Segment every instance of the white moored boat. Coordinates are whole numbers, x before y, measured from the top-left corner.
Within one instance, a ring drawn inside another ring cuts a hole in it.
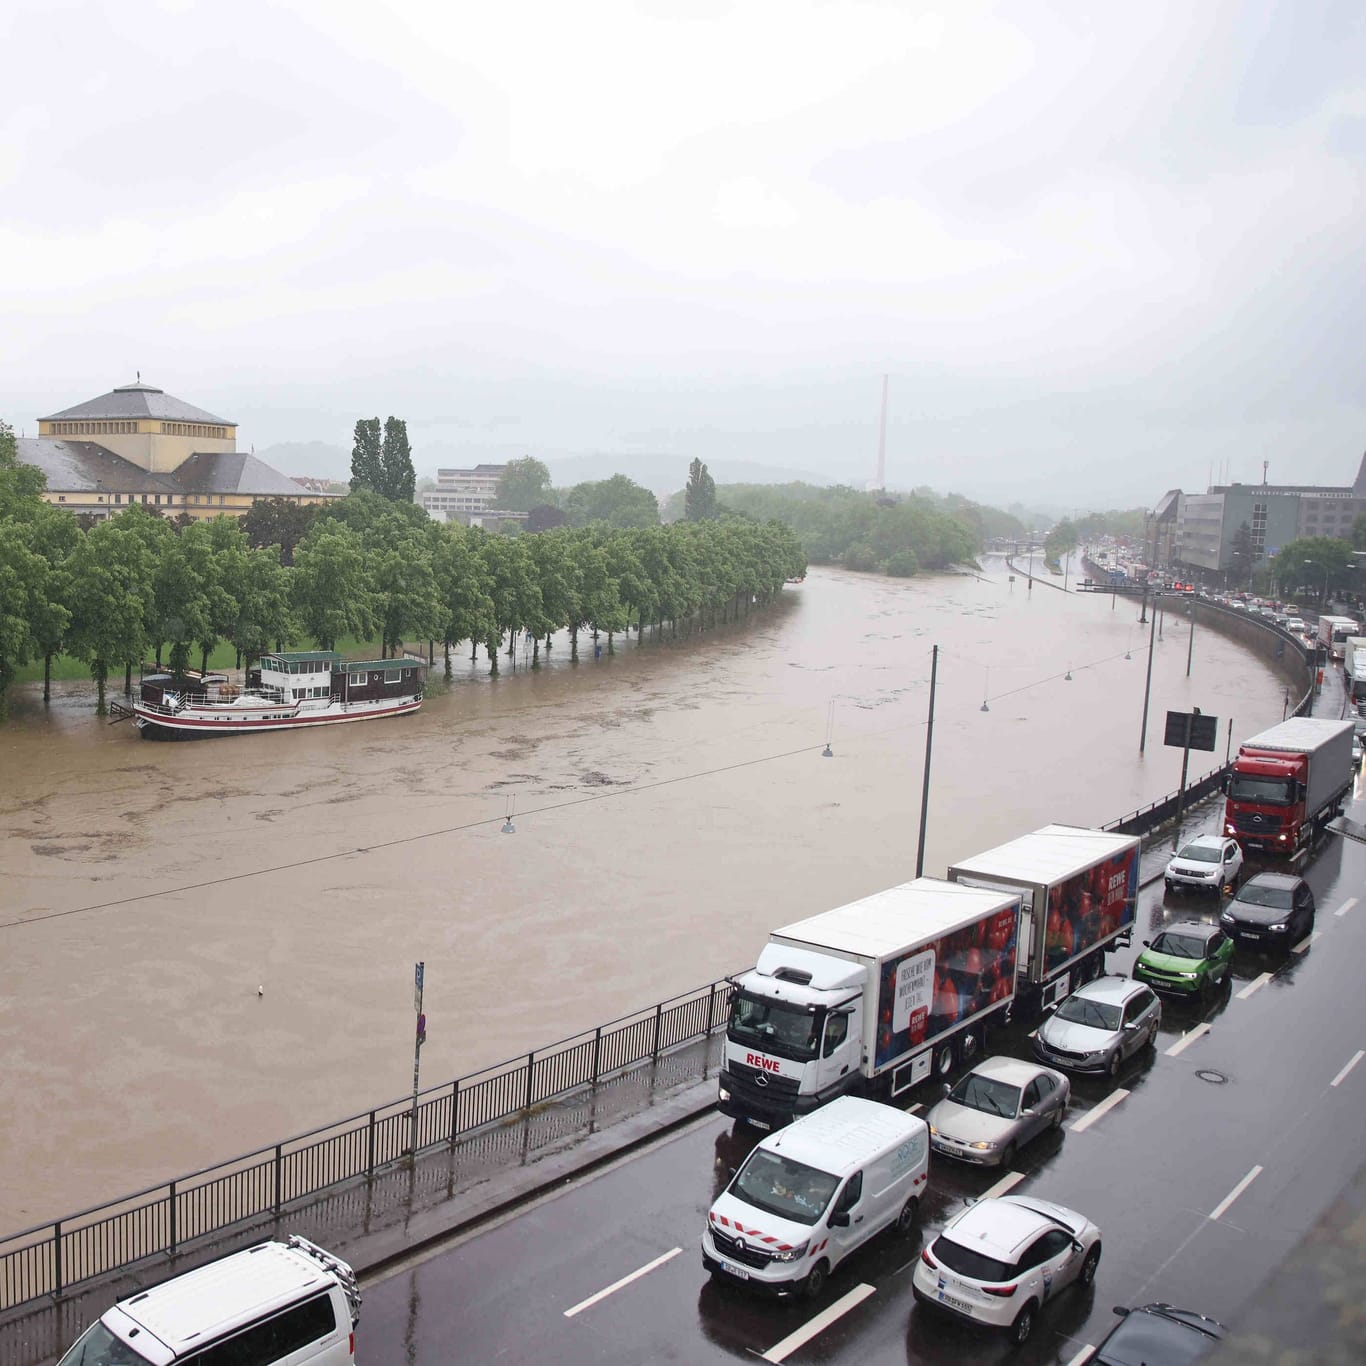
[[[350,662],[331,650],[307,652],[277,652],[262,656],[257,667],[248,671],[246,688],[237,687],[223,673],[181,678],[168,673],[145,675],[131,713],[144,738],[184,738],[252,733],[324,725],[394,716],[416,711],[422,703],[425,664],[410,658]]]

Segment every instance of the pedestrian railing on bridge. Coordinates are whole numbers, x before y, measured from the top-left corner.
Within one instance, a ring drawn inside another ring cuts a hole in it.
[[[596,1085],[712,1034],[727,1022],[732,986],[724,979],[541,1049],[419,1093],[415,1113],[411,1096],[118,1200],[0,1239],[0,1312],[44,1296],[59,1296],[71,1287],[153,1256],[174,1254],[186,1245],[244,1221],[280,1214],[284,1207],[342,1183],[366,1177],[413,1154],[456,1143],[479,1129],[521,1117],[536,1107]]]

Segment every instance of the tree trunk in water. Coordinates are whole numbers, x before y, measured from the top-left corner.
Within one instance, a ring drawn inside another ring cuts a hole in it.
[[[609,656],[614,655],[614,647],[613,643],[614,633],[610,629],[607,633],[607,652]]]
[[[532,668],[537,670],[540,666],[539,658],[540,652],[540,639],[538,635],[534,639],[533,647]]]
[[[131,661],[125,665],[124,692],[126,696],[132,696]]]
[[[573,626],[570,631],[571,647],[571,662],[578,662],[578,626]]]
[[[477,651],[478,645],[477,641],[472,640],[472,644],[470,660],[471,662],[475,662],[477,655]]]
[[[103,661],[97,661],[95,668],[95,677],[97,685],[97,715],[103,716],[107,714],[106,699],[106,685],[107,667]]]
[[[50,699],[50,688],[51,662],[52,656],[50,652],[44,654],[44,675],[43,698],[45,705],[49,703]]]
[[[444,654],[444,675],[447,680],[451,679],[452,673],[450,641],[443,642]]]

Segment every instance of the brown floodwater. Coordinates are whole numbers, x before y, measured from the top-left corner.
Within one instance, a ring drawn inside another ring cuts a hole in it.
[[[631,643],[597,659],[586,636],[576,666],[558,639],[548,667],[488,677],[486,659],[457,655],[449,687],[438,668],[417,716],[302,733],[160,745],[94,716],[90,687],[64,684],[45,711],[38,687],[19,688],[0,738],[0,1119],[0,1232],[43,1222],[402,1096],[412,1086],[413,962],[426,960],[424,1085],[435,1085],[751,965],[767,930],[914,876],[932,644],[941,646],[925,873],[1048,821],[1101,824],[1176,788],[1181,754],[1161,745],[1164,710],[1198,707],[1222,717],[1220,754],[1195,756],[1192,776],[1221,761],[1228,717],[1236,740],[1282,717],[1284,688],[1266,666],[1217,634],[1198,630],[1187,680],[1188,625],[1168,615],[1156,650],[1146,757],[1138,754],[1147,636],[1134,603],[1009,583],[999,560],[985,574],[900,581],[816,569],[768,612],[706,634]]]

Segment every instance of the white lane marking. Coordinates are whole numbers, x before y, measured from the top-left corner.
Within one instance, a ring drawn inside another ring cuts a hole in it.
[[[1233,1189],[1208,1216],[1210,1220],[1218,1220],[1264,1169],[1261,1165],[1256,1165],[1247,1173]]]
[[[1320,932],[1314,929],[1309,936],[1293,947],[1293,952],[1300,954],[1304,953],[1320,936]]]
[[[1004,1194],[1026,1179],[1026,1174],[1018,1171],[1012,1171],[1001,1178],[979,1198],[985,1199],[993,1198]]]
[[[1124,1099],[1129,1096],[1130,1092],[1123,1088],[1117,1088],[1112,1094],[1069,1126],[1070,1132],[1079,1132],[1084,1130],[1101,1118]]]
[[[1202,1022],[1191,1029],[1165,1051],[1165,1055],[1169,1057],[1178,1056],[1185,1048],[1210,1031],[1211,1027],[1208,1023]]]
[[[1272,980],[1272,973],[1266,970],[1236,994],[1239,999],[1247,999]]]
[[[1340,906],[1334,913],[1335,917],[1343,917],[1358,904],[1358,898],[1352,896]]]
[[[675,1248],[655,1259],[564,1312],[564,1317],[572,1317],[587,1309],[669,1261],[682,1252],[681,1246]]]
[[[1335,1088],[1344,1080],[1366,1053],[1366,1051],[1358,1050],[1348,1063],[1344,1066],[1329,1085]]]
[[[781,1363],[790,1355],[815,1337],[822,1331],[876,1292],[872,1285],[860,1284],[796,1331],[763,1354],[760,1359],[766,1362]]]
[[[912,1114],[919,1114],[925,1107],[923,1102],[918,1102],[908,1107],[907,1113]]]
[[[1086,1344],[1067,1364],[1067,1366],[1081,1366],[1090,1359],[1095,1350],[1093,1346]]]

